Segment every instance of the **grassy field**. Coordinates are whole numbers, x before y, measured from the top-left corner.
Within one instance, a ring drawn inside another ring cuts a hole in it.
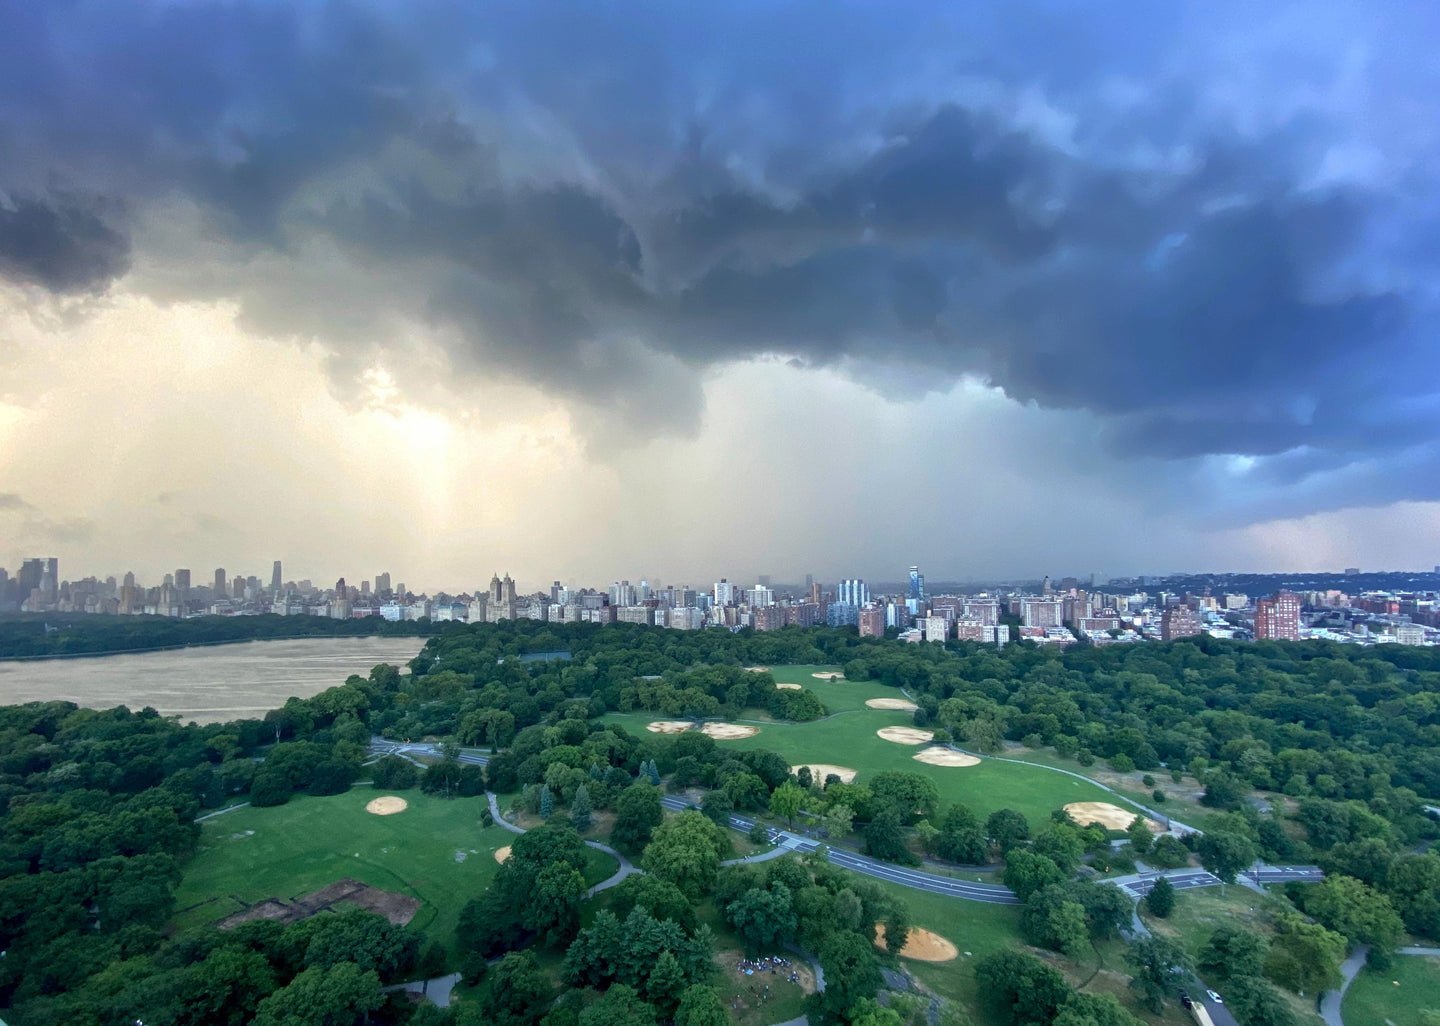
[[[250,904],[273,896],[286,902],[348,877],[385,890],[409,895],[423,902],[411,925],[440,943],[451,943],[460,909],[487,886],[498,868],[492,854],[515,836],[499,827],[481,828],[479,819],[486,802],[482,797],[445,800],[414,790],[403,793],[409,807],[399,814],[381,817],[365,812],[365,804],[379,793],[369,788],[356,788],[346,794],[320,798],[299,796],[283,807],[241,809],[203,822],[200,851],[188,867],[177,893],[176,927],[184,929],[213,922]],[[612,857],[592,850],[586,877],[591,883],[612,875],[618,865]]]
[[[793,764],[830,763],[858,769],[860,783],[869,775],[886,770],[914,771],[935,779],[945,802],[962,801],[982,818],[998,808],[1011,808],[1024,813],[1036,829],[1045,824],[1051,811],[1071,801],[1106,801],[1110,796],[1095,785],[1047,770],[985,760],[975,767],[956,768],[931,766],[914,760],[918,747],[892,743],[876,736],[881,727],[913,724],[910,713],[868,709],[864,701],[876,697],[903,697],[897,690],[870,682],[819,681],[810,674],[834,668],[800,666],[771,668],[778,681],[793,681],[813,690],[833,715],[823,720],[797,724],[752,720],[761,730],[755,737],[719,743],[741,749],[764,748],[781,753]],[[666,718],[649,713],[612,713],[605,716],[606,721],[620,723],[633,733],[644,735],[649,721]]]
[[[1342,1010],[1346,1026],[1419,1026],[1419,1013],[1423,1010],[1440,1010],[1440,958],[1425,956],[1397,956],[1391,969],[1379,975],[1366,971],[1360,972],[1346,993]]]

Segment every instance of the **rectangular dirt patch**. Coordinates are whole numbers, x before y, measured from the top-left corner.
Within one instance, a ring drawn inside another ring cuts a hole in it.
[[[332,911],[335,905],[341,902],[381,914],[393,925],[406,925],[423,904],[411,896],[384,891],[348,877],[288,903],[274,897],[249,905],[240,911],[222,919],[216,924],[219,929],[231,929],[244,922],[265,918],[288,923],[325,911]],[[238,897],[232,895],[233,900],[240,901]]]

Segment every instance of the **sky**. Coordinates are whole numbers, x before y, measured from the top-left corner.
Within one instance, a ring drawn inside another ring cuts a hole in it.
[[[1440,9],[1432,3],[947,3],[363,2],[0,2],[0,566],[53,554],[66,577],[134,571],[148,583],[180,566],[260,575],[281,558],[288,578],[368,580],[384,570],[415,588],[468,590],[508,571],[526,588],[627,578],[705,586],[719,577],[898,579],[916,562],[935,580],[1215,570],[1427,569],[1440,563],[1440,64]]]

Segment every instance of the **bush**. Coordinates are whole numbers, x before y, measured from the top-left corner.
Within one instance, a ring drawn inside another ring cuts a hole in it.
[[[1154,787],[1156,782],[1154,777],[1147,773],[1142,778],[1142,784],[1147,787]]]
[[[1167,797],[1161,789],[1157,788],[1152,793],[1152,798],[1156,804],[1162,804],[1167,801]]]
[[[1118,753],[1108,759],[1111,768],[1117,772],[1126,773],[1133,771],[1136,767],[1132,758],[1124,753]]]
[[[768,840],[768,833],[764,824],[758,820],[752,826],[747,834],[748,839],[753,843],[758,844],[765,844]]]
[[[250,797],[251,804],[258,807],[278,806],[287,803],[293,793],[288,780],[283,774],[261,770],[256,776],[251,788]]]
[[[1094,755],[1088,749],[1079,749],[1076,754],[1076,762],[1083,767],[1089,767],[1093,765],[1095,761]]]

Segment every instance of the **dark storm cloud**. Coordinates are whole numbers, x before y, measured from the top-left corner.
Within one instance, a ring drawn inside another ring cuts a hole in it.
[[[93,290],[127,272],[131,246],[153,266],[186,266],[187,253],[147,249],[140,212],[180,200],[197,208],[220,265],[168,273],[169,288],[238,298],[247,317],[277,334],[319,335],[336,350],[385,351],[384,314],[429,320],[450,341],[449,371],[468,376],[499,371],[653,427],[694,428],[701,392],[676,373],[769,354],[812,366],[894,366],[894,381],[926,376],[936,390],[972,374],[1023,402],[1102,415],[1114,450],[1166,460],[1311,451],[1343,466],[1436,439],[1433,322],[1433,258],[1385,245],[1407,221],[1433,211],[1433,185],[1412,171],[1431,156],[1396,126],[1427,115],[1423,46],[1435,15],[1403,5],[1384,23],[1342,4],[1301,37],[1239,5],[1073,9],[1032,2],[965,16],[944,5],[731,5],[722,10],[650,5],[264,4],[36,5],[18,12],[0,59],[0,142],[22,158],[0,172],[0,274],[62,292]],[[292,261],[305,273],[317,241],[342,255],[303,304],[289,282],[255,281],[242,272],[254,257]],[[1355,40],[1387,52],[1361,103],[1338,93]],[[1371,175],[1344,170],[1355,149],[1374,155]],[[1311,481],[1292,456],[1271,477]],[[396,283],[376,294],[375,273]]]

